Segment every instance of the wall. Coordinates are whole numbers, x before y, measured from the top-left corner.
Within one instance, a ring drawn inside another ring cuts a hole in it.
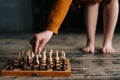
[[[33,27],[32,18],[32,4],[31,0],[0,0],[0,33],[5,33],[3,34],[7,33],[5,34],[14,33],[19,33],[28,32],[32,32],[32,25]]]
[[[25,33],[34,33],[42,31],[46,24],[49,13],[54,1],[55,0],[49,0],[49,3],[48,0],[0,0],[0,34],[9,34],[20,33],[18,34]],[[77,5],[75,4],[75,0],[73,0],[73,3],[72,3],[68,13],[60,28],[59,33],[72,33],[70,32],[77,33],[85,33],[84,13],[84,6],[83,4],[82,8],[77,8]],[[100,11],[98,23],[97,32],[101,32],[103,31],[102,24],[102,7],[100,7]],[[120,20],[118,19],[117,27],[116,28],[116,32],[119,32]]]

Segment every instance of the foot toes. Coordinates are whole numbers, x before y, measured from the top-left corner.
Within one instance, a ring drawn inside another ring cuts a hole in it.
[[[112,48],[103,48],[102,51],[104,54],[111,54],[115,52],[116,51]]]
[[[94,53],[94,49],[88,48],[83,48],[82,51],[86,53]]]

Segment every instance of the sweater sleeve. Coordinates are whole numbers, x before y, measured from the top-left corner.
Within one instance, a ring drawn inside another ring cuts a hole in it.
[[[58,34],[58,29],[59,31],[60,26],[62,23],[67,13],[72,2],[72,0],[56,0],[55,4],[49,16],[48,23],[46,29],[49,30],[53,31],[54,34]]]

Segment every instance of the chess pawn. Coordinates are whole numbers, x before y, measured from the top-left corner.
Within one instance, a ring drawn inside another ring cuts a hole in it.
[[[23,59],[22,70],[27,70],[27,66],[28,68],[27,63],[27,59],[24,55]]]
[[[39,64],[39,55],[36,55],[36,62],[38,66]]]
[[[24,53],[23,49],[22,51],[19,51],[18,55],[18,59],[22,59]]]
[[[22,57],[22,55],[20,51],[18,54],[18,59],[21,59]]]
[[[50,48],[49,57],[50,62],[52,62],[53,61],[52,56],[53,50],[51,49]]]
[[[46,48],[43,53],[43,63],[46,63]]]
[[[63,50],[62,53],[62,59],[66,59],[66,55],[65,57],[66,54]]]
[[[39,63],[38,70],[42,70],[43,66],[42,68],[42,59],[43,58],[39,57]]]
[[[35,55],[33,51],[31,54],[32,61]]]
[[[40,52],[38,52],[38,57],[41,58],[42,56]]]
[[[30,52],[32,51],[28,50],[28,56],[29,60],[32,60],[32,58],[30,54],[32,53]]]
[[[35,55],[34,52],[32,52],[31,56],[33,59]]]
[[[33,59],[33,63],[36,65],[38,65],[38,61],[37,63],[38,59],[37,61],[37,55],[35,55]]]
[[[18,55],[18,64],[19,62],[18,67],[21,68],[22,64],[22,52],[19,52]]]
[[[14,60],[13,59],[9,59],[8,62],[9,62],[9,66],[7,70],[13,70],[14,68]]]
[[[65,57],[66,54],[63,50],[62,52],[61,55],[62,53],[61,60],[62,63],[61,64],[61,71],[65,71],[66,69],[66,55]]]
[[[50,68],[50,61],[47,57],[46,61],[46,65],[45,70],[49,70]]]
[[[61,71],[65,71],[66,69],[66,64],[65,59],[62,60]]]
[[[21,53],[21,58],[23,58],[24,52],[24,50],[22,50]]]
[[[40,63],[38,67],[38,70],[42,70],[43,66],[42,68],[42,63]]]
[[[58,71],[60,70],[60,66],[59,65],[60,63],[58,54],[58,50],[56,50],[56,58],[54,60],[53,70]]]
[[[32,65],[31,69],[34,70],[35,70],[35,66],[36,62],[35,64],[36,60],[36,58],[35,55],[32,61]]]
[[[56,50],[56,63],[60,62],[59,61],[58,50]]]

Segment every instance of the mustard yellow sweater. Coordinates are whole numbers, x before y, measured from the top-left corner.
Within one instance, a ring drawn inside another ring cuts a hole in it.
[[[58,34],[58,30],[60,27],[60,26],[64,19],[67,13],[72,2],[72,0],[56,0],[55,4],[52,10],[48,20],[48,24],[46,28],[46,29],[50,30],[54,32],[54,34]]]
[[[55,4],[51,12],[49,17],[48,22],[46,29],[49,30],[53,31],[55,33],[53,34],[58,34],[58,30],[60,27],[60,26],[62,23],[67,13],[72,2],[72,0],[56,0]],[[91,0],[89,1],[100,2],[102,1],[107,2],[112,1],[110,0]],[[79,0],[82,1],[88,1],[86,0]]]

